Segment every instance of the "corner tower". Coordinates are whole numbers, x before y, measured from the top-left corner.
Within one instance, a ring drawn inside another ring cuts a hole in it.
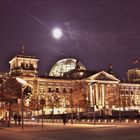
[[[17,55],[9,62],[10,64],[10,74],[14,76],[29,76],[33,77],[31,76],[36,76],[38,73],[38,69],[37,71],[38,67],[38,62],[39,60],[34,56],[32,56],[24,55],[24,44],[22,47],[22,55]]]

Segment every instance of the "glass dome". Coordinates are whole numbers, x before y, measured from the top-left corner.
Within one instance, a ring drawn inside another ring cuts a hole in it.
[[[86,69],[82,63],[75,59],[71,58],[64,58],[66,59],[62,59],[58,61],[57,61],[50,71],[49,76],[59,77],[63,77],[65,73],[71,70],[73,70],[77,67],[75,66],[78,65],[81,71],[82,70],[86,70]]]

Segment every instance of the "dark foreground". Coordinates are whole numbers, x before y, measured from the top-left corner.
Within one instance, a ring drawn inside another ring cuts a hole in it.
[[[26,131],[22,132],[10,129],[5,129],[1,128],[0,131],[0,140],[140,140],[140,125],[130,125],[120,126],[120,125],[116,127],[98,128],[91,128],[86,127],[78,128],[79,127],[71,128],[67,128],[64,126],[60,126],[65,128],[62,129],[62,127],[59,131],[59,126],[55,126],[58,128],[51,131],[43,131],[45,132],[37,131]]]

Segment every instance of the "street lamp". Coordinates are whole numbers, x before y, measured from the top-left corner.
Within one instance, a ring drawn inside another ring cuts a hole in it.
[[[73,96],[71,92],[71,123],[72,125],[73,123],[73,116],[74,118],[73,114],[74,116],[73,111],[73,97],[72,96]]]
[[[40,101],[40,104],[42,108],[42,131],[44,127],[43,122],[43,114],[44,116],[43,109],[44,105],[45,107],[46,102],[44,98],[43,97]]]
[[[24,117],[23,113],[24,109],[23,106],[24,108],[24,101],[23,103],[24,99],[23,101],[23,96],[25,85],[27,85],[27,82],[24,80],[18,77],[16,79],[22,86],[21,99],[21,113],[22,121],[21,128],[24,129],[24,121],[23,117]]]
[[[121,122],[121,96],[120,93],[121,95],[120,91],[121,92],[119,88],[117,89],[119,96],[119,122]]]

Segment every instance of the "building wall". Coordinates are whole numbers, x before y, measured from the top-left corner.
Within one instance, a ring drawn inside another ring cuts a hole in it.
[[[140,84],[116,83],[112,83],[112,81],[107,82],[109,83],[104,83],[104,80],[100,83],[96,83],[91,86],[89,81],[83,80],[69,80],[55,79],[51,79],[35,77],[24,77],[24,79],[32,85],[33,85],[33,95],[30,99],[30,100],[34,99],[41,100],[42,98],[46,100],[46,105],[45,103],[44,110],[45,114],[59,114],[65,112],[69,113],[72,112],[92,111],[94,107],[95,111],[103,110],[130,110],[135,109],[140,110]],[[36,115],[37,113],[39,111],[36,111]]]
[[[43,99],[46,101],[43,108],[45,114],[57,114],[67,112],[67,113],[76,112],[83,112],[97,110],[97,111],[104,110],[116,110],[123,109],[121,110],[135,109],[140,110],[140,84],[120,83],[120,81],[112,75],[107,73],[104,71],[95,74],[89,78],[89,77],[80,80],[76,80],[54,79],[54,76],[52,79],[48,78],[40,78],[37,74],[37,65],[38,59],[34,58],[30,61],[30,57],[24,56],[18,56],[13,58],[10,62],[10,73],[14,72],[15,74],[20,71],[23,74],[17,75],[27,81],[27,83],[31,85],[33,92],[32,96],[24,101],[27,106],[28,110],[32,112],[33,115],[37,115],[42,113],[41,109],[40,100]],[[28,63],[32,63],[35,69],[36,70],[20,69],[16,69],[15,66],[21,67],[21,57],[24,62]],[[129,82],[134,76],[130,76],[132,71],[128,71]],[[17,59],[20,62],[20,63],[17,63]],[[29,61],[24,61],[28,59]],[[28,104],[27,102],[28,99]]]

